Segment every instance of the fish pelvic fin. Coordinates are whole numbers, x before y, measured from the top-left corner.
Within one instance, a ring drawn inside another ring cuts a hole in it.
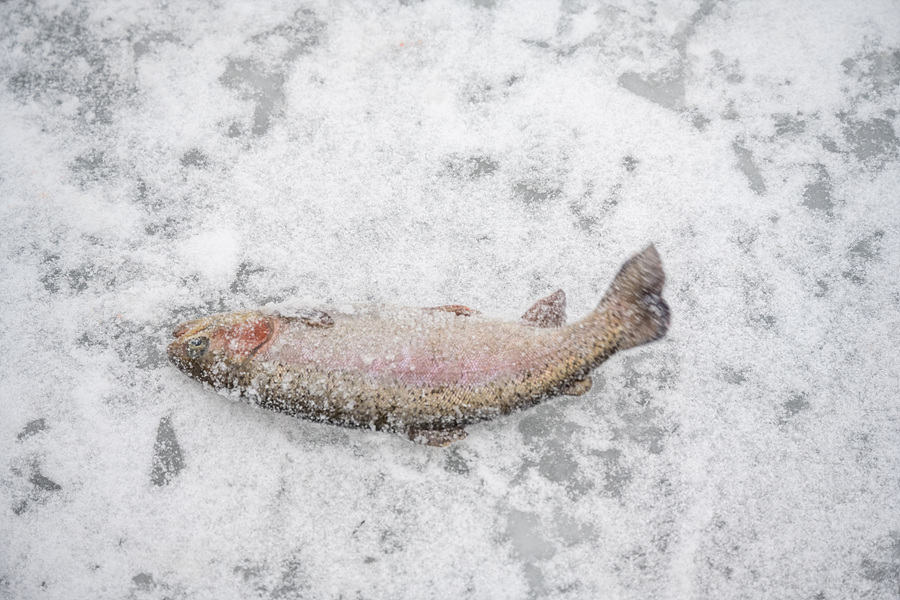
[[[660,339],[666,334],[670,321],[670,308],[661,295],[665,279],[660,257],[652,244],[624,263],[598,306],[598,310],[606,311],[624,325],[617,344],[617,350],[623,350]]]
[[[592,388],[592,380],[590,376],[577,380],[563,387],[559,390],[561,394],[569,396],[580,396],[586,394]]]

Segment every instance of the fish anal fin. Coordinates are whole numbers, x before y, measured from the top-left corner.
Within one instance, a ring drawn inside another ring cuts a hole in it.
[[[592,387],[592,380],[590,376],[584,378],[570,383],[560,389],[561,394],[569,396],[580,396],[588,392]]]
[[[553,293],[539,300],[526,311],[520,320],[520,323],[533,326],[549,328],[562,327],[566,321],[566,297],[564,291],[560,289]]]
[[[308,308],[299,308],[290,310],[279,310],[278,313],[281,316],[286,318],[300,321],[309,327],[318,328],[328,328],[334,326],[334,319],[327,313],[318,309]]]
[[[426,311],[437,311],[453,313],[459,316],[470,316],[480,314],[480,311],[468,307],[463,305],[454,304],[452,305],[447,305],[425,308]]]
[[[461,440],[468,436],[466,432],[462,427],[454,427],[456,428],[438,429],[412,429],[408,431],[408,436],[411,441],[421,444],[437,447],[445,447],[453,443]]]

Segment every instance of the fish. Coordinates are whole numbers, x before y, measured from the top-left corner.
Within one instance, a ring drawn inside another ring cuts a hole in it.
[[[505,415],[559,395],[581,396],[591,390],[591,372],[615,353],[663,338],[670,324],[670,308],[662,296],[665,277],[659,253],[652,244],[625,261],[595,309],[581,319],[566,325],[566,296],[561,289],[537,301],[517,322],[492,319],[462,304],[415,308],[378,304],[316,307],[272,305],[255,310],[216,314],[185,322],[172,331],[175,339],[167,348],[168,357],[180,371],[220,392],[264,408],[323,423],[397,433],[423,444],[442,447],[466,437],[466,425]]]

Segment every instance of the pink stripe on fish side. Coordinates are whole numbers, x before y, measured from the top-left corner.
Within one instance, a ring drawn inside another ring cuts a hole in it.
[[[520,378],[525,372],[546,368],[548,359],[546,348],[541,353],[532,345],[510,338],[507,344],[498,343],[493,338],[490,344],[481,343],[479,337],[448,339],[454,337],[452,330],[441,336],[359,336],[356,340],[343,338],[339,344],[334,343],[336,331],[319,332],[297,327],[291,323],[274,319],[274,330],[271,341],[258,350],[255,360],[278,362],[286,366],[308,367],[320,370],[354,373],[374,383],[390,382],[414,387],[461,386],[474,387],[502,379]],[[533,328],[522,327],[525,334],[533,335]]]

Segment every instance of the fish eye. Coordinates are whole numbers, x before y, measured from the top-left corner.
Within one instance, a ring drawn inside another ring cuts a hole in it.
[[[203,355],[208,347],[209,343],[209,338],[205,337],[196,337],[198,338],[193,338],[186,343],[186,352],[190,358],[197,359]]]

